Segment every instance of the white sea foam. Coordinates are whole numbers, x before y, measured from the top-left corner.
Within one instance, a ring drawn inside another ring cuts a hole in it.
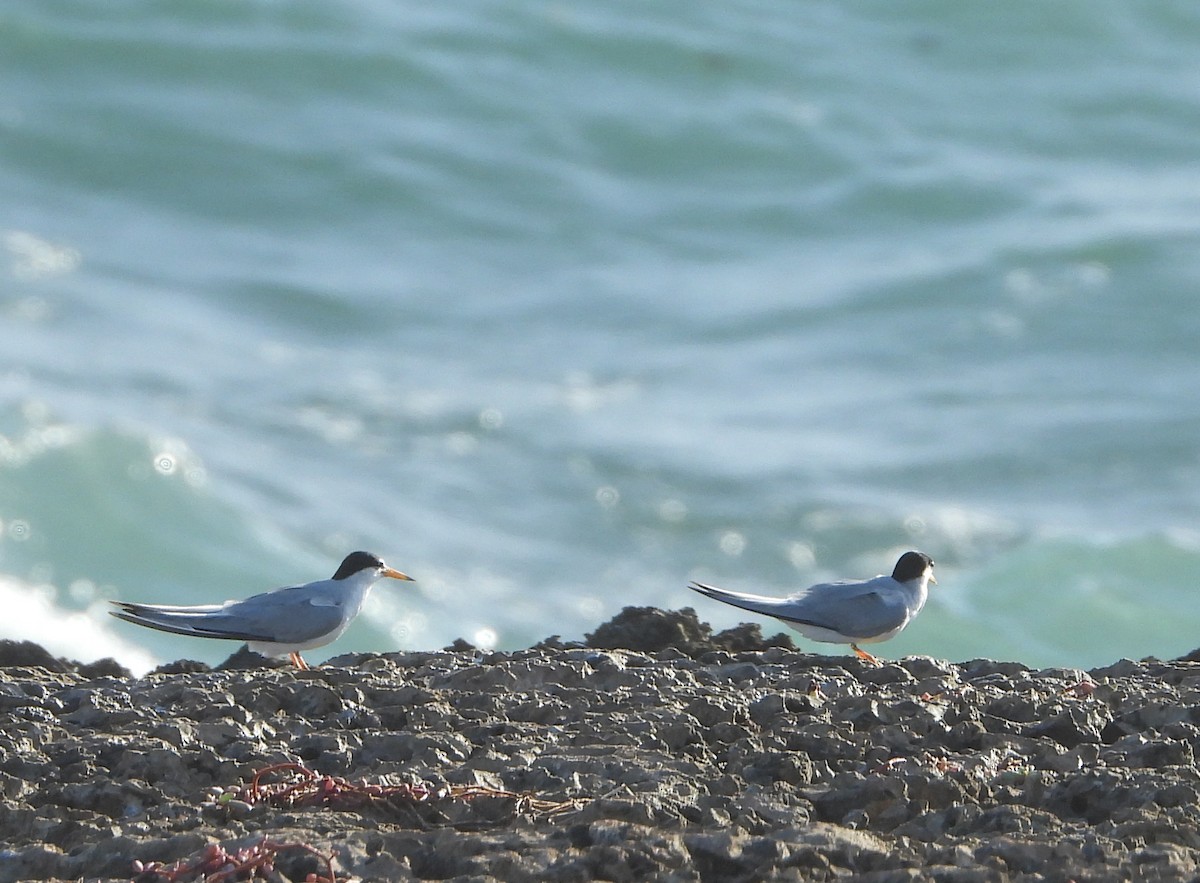
[[[118,622],[106,615],[103,604],[95,605],[86,611],[68,610],[54,603],[55,592],[49,592],[11,577],[0,575],[0,609],[4,609],[4,616],[0,618],[0,638],[38,643],[54,655],[83,662],[89,662],[109,656],[139,676],[158,665],[160,661],[133,642],[119,636],[109,624]]]

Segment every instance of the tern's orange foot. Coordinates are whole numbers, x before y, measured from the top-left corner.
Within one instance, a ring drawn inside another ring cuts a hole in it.
[[[294,651],[289,654],[290,660],[297,669],[304,671],[310,670],[310,666],[303,660],[298,651]]]
[[[881,661],[871,654],[863,650],[853,643],[850,646],[856,655],[868,663],[877,666],[882,665]]]

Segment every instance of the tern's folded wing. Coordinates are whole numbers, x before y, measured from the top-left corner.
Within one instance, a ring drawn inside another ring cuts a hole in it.
[[[780,618],[825,628],[850,637],[868,638],[883,634],[902,626],[910,615],[903,592],[889,591],[869,583],[851,585],[832,584],[814,587],[809,591],[790,600],[789,606],[774,614]]]
[[[343,612],[340,606],[312,602],[323,600],[300,587],[285,589],[219,605],[185,607],[118,602],[114,616],[144,626],[177,634],[268,643],[300,643],[321,637],[335,630],[343,621]]]
[[[285,644],[305,642],[325,636],[343,624],[345,614],[341,605],[332,602],[323,595],[301,586],[258,595],[225,606],[222,613],[227,628],[265,635],[268,641]]]

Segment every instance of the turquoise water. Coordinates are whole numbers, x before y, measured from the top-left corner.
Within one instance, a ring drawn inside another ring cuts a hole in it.
[[[935,556],[940,583],[921,618],[880,653],[1018,659],[1030,665],[1099,665],[1123,656],[1179,656],[1200,644],[1200,348],[1199,9],[1188,3],[1067,2],[1018,8],[949,3],[544,3],[82,2],[7,1],[0,9],[0,596],[0,637],[30,638],[81,660],[112,654],[137,670],[181,656],[217,662],[236,646],[162,636],[104,616],[106,598],[202,603],[331,574],[346,551],[367,547],[420,581],[379,587],[364,618],[314,659],[355,649],[438,648],[461,636],[484,647],[519,648],[554,633],[577,639],[626,605],[692,606],[719,628],[747,618],[685,590],[692,577],[760,593],[884,571],[910,546]]]

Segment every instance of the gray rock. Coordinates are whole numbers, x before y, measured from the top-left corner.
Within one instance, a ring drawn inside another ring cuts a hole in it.
[[[940,880],[1193,879],[1200,850],[1200,781],[1194,772],[1200,736],[1200,667],[1192,663],[1119,663],[1090,673],[1096,687],[1077,691],[1081,673],[981,660],[958,665],[916,656],[872,668],[846,657],[810,655],[781,645],[757,649],[757,631],[737,628],[720,640],[690,612],[631,610],[596,630],[591,647],[550,640],[537,649],[481,654],[470,648],[438,653],[354,654],[306,673],[268,666],[220,671],[182,664],[136,681],[66,663],[0,669],[0,795],[0,879],[130,879],[134,860],[174,862],[217,842],[231,849],[262,837],[337,852],[341,875],[363,879],[559,880]],[[476,789],[472,799],[339,810],[267,806],[221,797],[270,763],[295,762],[349,780]],[[316,869],[306,851],[280,858],[282,872],[302,876]],[[498,788],[567,804],[519,804]]]

